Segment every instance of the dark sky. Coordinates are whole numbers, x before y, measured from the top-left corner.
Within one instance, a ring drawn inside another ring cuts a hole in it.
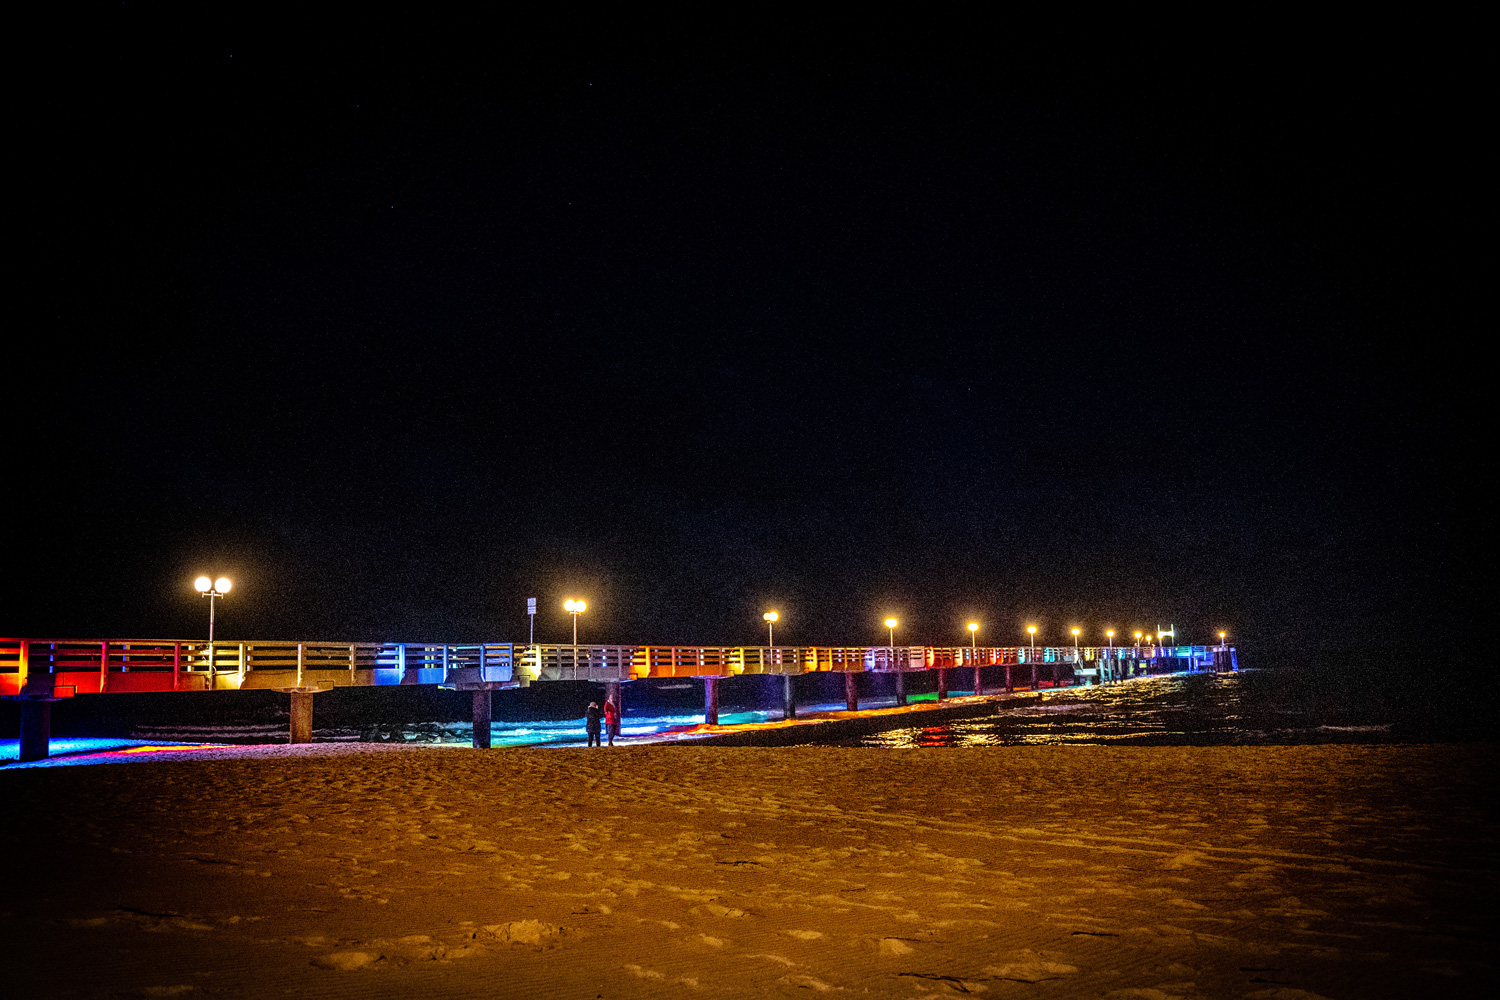
[[[188,38],[153,9],[120,8],[66,43],[52,39],[23,112],[26,244],[12,268],[25,322],[10,327],[3,631],[10,635],[185,637],[203,632],[206,607],[190,588],[199,571],[235,579],[219,628],[227,637],[419,640],[526,639],[525,597],[540,597],[539,639],[565,637],[564,597],[587,597],[586,642],[754,643],[763,609],[780,608],[785,643],[879,643],[891,612],[908,642],[958,643],[971,616],[994,644],[1019,643],[1030,620],[1057,642],[1067,626],[1131,629],[1175,622],[1186,641],[1222,626],[1272,660],[1341,645],[1459,637],[1476,627],[1479,529],[1471,493],[1494,464],[1479,443],[1473,247],[1489,243],[1478,191],[1477,72],[1461,57],[1381,43],[1093,56],[994,47],[968,36],[752,45],[705,37],[613,46],[517,36],[488,47],[272,46],[227,29]]]

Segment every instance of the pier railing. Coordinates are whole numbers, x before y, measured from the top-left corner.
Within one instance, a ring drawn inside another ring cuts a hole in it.
[[[0,639],[0,694],[42,693],[63,697],[85,693],[323,687],[453,683],[455,678],[506,685],[568,680],[610,681],[655,678],[943,669],[1006,664],[1068,664],[1075,674],[1121,673],[1121,665],[1147,661],[1164,669],[1212,669],[1216,662],[1213,646],[1154,647],[797,646],[761,647],[475,643],[388,643],[309,641],[207,641],[155,639]]]

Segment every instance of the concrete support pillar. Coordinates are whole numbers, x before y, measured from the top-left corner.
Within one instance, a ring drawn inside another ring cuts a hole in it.
[[[905,676],[904,663],[898,662],[896,672],[896,694],[895,701],[897,706],[905,706],[907,702],[905,683]]]
[[[18,761],[23,762],[48,759],[50,751],[50,727],[52,702],[44,700],[20,699],[20,735]]]
[[[796,718],[796,703],[794,685],[794,675],[788,673],[783,675],[783,701],[784,719],[791,720]]]
[[[718,687],[718,677],[705,677],[704,681],[705,701],[705,724],[712,725],[718,725],[719,721]]]
[[[1030,686],[1031,690],[1035,691],[1039,690],[1039,676],[1037,663],[1033,660],[1030,664],[1030,677],[1031,681]]]
[[[851,711],[857,711],[859,707],[859,702],[857,686],[857,674],[853,671],[845,671],[844,676],[844,681],[846,701],[846,710]]]
[[[291,691],[289,695],[290,699],[290,721],[289,744],[312,743],[313,692],[308,691]]]
[[[973,666],[974,678],[974,682],[973,686],[975,695],[983,695],[983,683],[982,666],[977,663]]]
[[[948,670],[944,667],[940,667],[936,669],[938,674],[937,683],[937,701],[942,703],[948,696]]]
[[[477,749],[491,749],[492,694],[489,688],[472,691],[472,709],[473,727],[472,746]]]
[[[1005,666],[1005,689],[1007,693],[1014,691],[1013,681],[1012,664],[1008,663]]]

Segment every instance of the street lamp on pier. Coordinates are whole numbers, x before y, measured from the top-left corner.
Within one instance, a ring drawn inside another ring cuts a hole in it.
[[[774,648],[774,623],[779,620],[779,614],[774,610],[763,613],[763,619],[767,622],[768,632],[768,647]]]
[[[1031,659],[1034,663],[1035,657],[1035,636],[1037,632],[1037,627],[1033,625],[1027,627],[1027,631],[1029,635],[1031,655]]]
[[[971,635],[971,654],[977,658],[977,632],[980,625],[976,622],[971,622],[966,626]]]
[[[567,599],[564,605],[565,610],[572,614],[573,618],[573,645],[577,647],[577,630],[578,616],[586,610],[586,602],[582,600]]]
[[[1227,633],[1224,631],[1219,631],[1220,645],[1220,649],[1226,648],[1226,637]]]
[[[1079,638],[1081,631],[1079,628],[1075,627],[1070,630],[1074,640],[1075,660],[1078,658]]]
[[[232,586],[232,582],[226,577],[222,577],[212,580],[206,576],[201,576],[195,580],[194,586],[196,590],[210,601],[210,608],[208,638],[208,657],[210,673],[212,674],[214,665],[214,645],[215,605],[216,600],[226,596]]]

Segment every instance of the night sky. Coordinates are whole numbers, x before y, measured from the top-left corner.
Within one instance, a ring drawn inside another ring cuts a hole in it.
[[[1185,642],[1225,627],[1264,664],[1415,639],[1463,640],[1481,625],[1477,568],[1490,534],[1473,501],[1494,460],[1475,427],[1483,406],[1471,289],[1491,251],[1478,191],[1477,69],[1462,58],[1372,42],[1083,56],[966,36],[754,43],[675,36],[617,45],[513,36],[459,52],[382,45],[272,46],[227,29],[189,38],[152,10],[123,7],[68,38],[40,40],[48,69],[25,91],[14,155],[25,161],[6,375],[7,507],[0,628],[11,637],[198,637],[207,621],[191,581],[200,571],[234,578],[217,633],[230,639],[526,640],[525,597],[540,597],[539,640],[567,641],[564,597],[588,598],[582,641],[727,644],[764,642],[760,612],[776,606],[784,644],[883,644],[886,614],[903,619],[898,642],[956,644],[976,618],[982,643],[1019,644],[1030,621],[1056,644],[1075,623],[1092,636],[1174,623]]]

